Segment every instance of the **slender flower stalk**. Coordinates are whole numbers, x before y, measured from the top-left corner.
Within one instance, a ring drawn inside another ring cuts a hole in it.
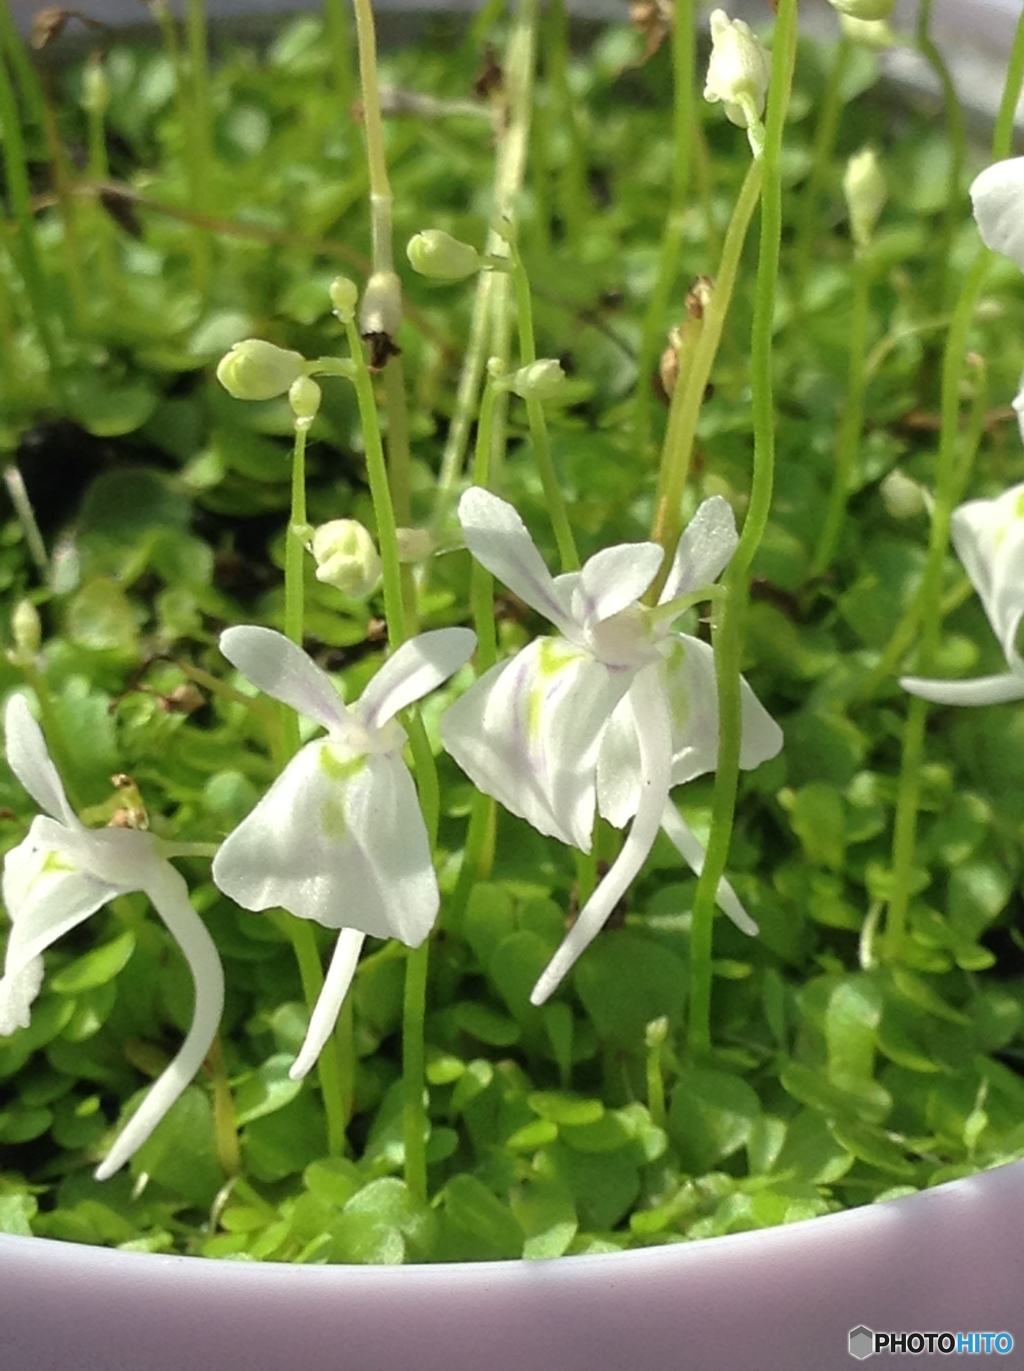
[[[749,167],[732,215],[723,246],[723,252],[709,302],[704,312],[700,336],[687,376],[680,376],[673,396],[660,464],[658,497],[652,536],[667,552],[675,547],[680,534],[683,496],[690,468],[700,411],[737,279],[740,259],[748,228],[759,199],[762,179],[762,160],[754,159]],[[661,589],[655,580],[655,591]]]
[[[646,454],[650,440],[652,395],[648,381],[657,358],[670,299],[677,278],[695,141],[694,123],[699,118],[694,96],[695,54],[693,0],[675,0],[672,30],[673,113],[673,157],[670,196],[655,279],[643,324],[634,399],[634,430],[637,452],[641,457]]]
[[[765,126],[759,258],[751,344],[751,390],[754,443],[753,477],[747,516],[735,554],[729,566],[715,636],[715,671],[719,704],[718,722],[719,732],[711,832],[694,902],[690,957],[689,1048],[698,1057],[710,1050],[711,959],[714,906],[725,868],[733,825],[745,727],[742,708],[740,671],[750,568],[767,524],[774,484],[775,422],[772,374],[774,309],[777,292],[782,223],[781,151],[795,63],[798,32],[798,0],[779,0]]]

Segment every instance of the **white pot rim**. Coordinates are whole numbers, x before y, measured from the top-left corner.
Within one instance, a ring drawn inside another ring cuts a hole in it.
[[[828,1371],[852,1365],[847,1335],[859,1326],[882,1332],[1009,1332],[1019,1354],[1024,1336],[1024,1162],[1017,1162],[916,1195],[776,1228],[627,1252],[555,1259],[388,1267],[284,1265],[122,1252],[42,1239],[0,1235],[0,1362],[6,1371],[189,1371],[193,1365],[229,1371],[515,1371],[663,1371],[677,1367],[707,1371]],[[947,1364],[938,1352],[925,1365]]]

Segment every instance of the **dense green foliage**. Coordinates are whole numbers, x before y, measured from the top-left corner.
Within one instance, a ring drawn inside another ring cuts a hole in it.
[[[349,1155],[329,1157],[318,1083],[286,1075],[307,1023],[301,983],[280,918],[240,912],[211,886],[207,861],[182,864],[224,961],[229,992],[220,1049],[130,1167],[104,1185],[90,1178],[121,1111],[173,1053],[192,1011],[187,970],[141,896],[124,897],[53,948],[30,1028],[0,1042],[0,1229],[131,1248],[255,1259],[374,1262],[559,1255],[694,1238],[786,1222],[901,1193],[1024,1155],[1024,968],[1018,885],[1024,845],[1024,715],[1017,705],[930,714],[908,935],[895,959],[882,946],[905,699],[895,678],[912,660],[928,515],[894,520],[878,490],[892,468],[933,485],[941,346],[960,281],[978,246],[963,177],[950,188],[950,144],[940,115],[908,109],[877,84],[877,58],[855,49],[845,66],[837,147],[808,203],[813,141],[833,53],[802,44],[784,160],[786,224],[776,322],[777,490],[748,614],[746,676],[786,734],[783,755],[743,779],[729,874],[762,931],[756,940],[716,923],[712,1057],[692,1061],[684,1035],[692,878],[662,839],[618,915],[548,1006],[531,1008],[528,991],[563,935],[576,875],[570,852],[500,813],[491,879],[453,900],[472,790],[442,754],[441,921],[432,947],[427,1017],[430,1203],[417,1202],[402,1180],[400,1038],[405,948],[376,943],[360,965],[351,1001],[357,1068]],[[40,684],[49,702],[43,723],[75,804],[101,822],[121,802],[106,778],[130,774],[157,832],[212,842],[232,829],[272,779],[266,736],[277,716],[232,688],[215,637],[225,623],[282,621],[281,536],[288,509],[291,418],[284,400],[243,405],[215,384],[212,365],[235,340],[255,334],[316,357],[339,346],[326,288],[340,269],[362,277],[368,248],[365,169],[318,20],[300,19],[260,52],[226,43],[211,75],[211,179],[194,204],[170,58],[157,48],[117,44],[106,55],[109,177],[143,197],[73,195],[74,243],[52,204],[39,210],[37,245],[64,363],[63,398],[51,382],[14,268],[0,261],[5,376],[0,448],[20,461],[58,567],[52,589],[38,587],[18,522],[0,525],[0,589],[8,606],[30,594],[46,628],[35,660],[0,661],[0,691]],[[543,356],[561,356],[572,377],[571,401],[550,419],[554,454],[582,553],[647,535],[653,511],[656,454],[637,451],[630,424],[641,322],[654,278],[671,167],[668,48],[640,67],[636,34],[587,31],[569,72],[574,120],[559,80],[539,85],[521,231]],[[464,111],[388,120],[397,241],[430,224],[479,244],[489,217],[493,154],[488,118]],[[872,245],[865,426],[837,557],[821,575],[812,565],[829,501],[847,376],[853,285],[840,182],[845,158],[870,140],[883,152],[891,195]],[[403,354],[412,385],[413,522],[428,523],[473,291],[408,278]],[[1020,372],[1024,299],[1015,267],[997,263],[974,321],[964,426],[984,422],[980,453],[965,493],[998,494],[1022,472],[1018,431],[1007,404]],[[744,270],[702,416],[689,506],[723,492],[742,515],[751,467],[748,368],[752,272]],[[691,277],[711,272],[749,152],[743,134],[706,109],[674,309]],[[372,518],[352,388],[328,381],[310,445],[309,519]],[[315,581],[308,567],[306,642],[355,697],[381,658],[380,602],[358,605]],[[384,78],[398,88],[466,102],[485,50],[482,35],[434,25],[416,48],[386,54]],[[939,675],[999,670],[999,648],[952,555]],[[451,522],[420,586],[424,627],[467,622],[468,563]],[[521,409],[512,405],[513,448],[501,484],[543,544],[551,538]],[[50,73],[66,148],[88,144],[80,63]],[[7,770],[0,773],[0,843],[17,844],[34,810]],[[229,1179],[214,1120],[233,1101],[242,1171]],[[501,601],[500,644],[514,651],[538,628],[514,603]],[[698,833],[708,829],[710,778],[676,797]],[[24,127],[45,200],[49,154],[30,100]],[[469,670],[426,706],[433,741],[439,710],[472,678]]]

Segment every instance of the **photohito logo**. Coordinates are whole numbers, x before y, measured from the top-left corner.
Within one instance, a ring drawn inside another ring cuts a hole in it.
[[[1013,1350],[1014,1340],[1010,1333],[985,1331],[959,1332],[941,1331],[879,1332],[860,1325],[848,1331],[848,1353],[856,1359],[862,1360],[876,1353],[916,1354],[937,1352],[949,1355],[1007,1354]]]

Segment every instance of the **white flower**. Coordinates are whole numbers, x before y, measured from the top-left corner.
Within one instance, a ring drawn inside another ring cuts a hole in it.
[[[28,1025],[31,1006],[42,981],[42,952],[116,896],[136,891],[146,893],[187,959],[196,989],[193,1021],[181,1049],[152,1087],[96,1172],[97,1179],[106,1179],[119,1169],[147,1139],[203,1063],[218,1028],[224,1000],[223,972],[213,940],[189,901],[186,883],[165,857],[188,850],[164,843],[148,832],[121,828],[87,829],[72,811],[40,730],[22,697],[12,697],[5,714],[7,760],[12,770],[45,814],[34,819],[25,840],[5,856],[2,895],[12,923],[0,988],[0,1035]]]
[[[984,170],[976,177],[970,188],[974,214],[982,241],[992,250],[1008,257],[1024,270],[1024,156],[996,162]]]
[[[301,648],[271,629],[247,626],[228,629],[219,642],[225,657],[262,691],[323,726],[328,734],[303,746],[252,812],[222,845],[212,865],[216,885],[245,909],[258,911],[279,906],[341,932],[304,1044],[290,1072],[296,1080],[309,1071],[330,1034],[354,973],[365,935],[395,939],[417,947],[430,932],[440,903],[429,843],[413,780],[401,753],[407,735],[395,715],[447,679],[469,659],[476,637],[469,629],[451,628],[424,633],[404,644],[382,666],[357,702],[347,708],[328,677]]]
[[[1013,487],[995,499],[969,501],[952,513],[951,536],[955,549],[979,595],[1010,669],[1004,674],[962,681],[904,677],[900,683],[908,692],[930,701],[943,704],[980,705],[1024,699],[1024,663],[1017,647],[1017,637],[1024,611],[1024,484]]]
[[[718,748],[718,706],[712,649],[698,639],[671,631],[672,614],[649,609],[638,601],[656,575],[664,553],[653,543],[619,545],[599,552],[578,572],[552,578],[515,509],[482,489],[472,487],[462,498],[458,511],[469,550],[480,563],[559,630],[559,635],[537,638],[512,659],[494,666],[442,716],[443,744],[477,786],[541,832],[589,852],[596,810],[618,827],[635,820],[621,852],[535,987],[533,1003],[544,1001],[602,926],[642,865],[661,825],[693,869],[700,871],[704,851],[669,800],[669,789],[715,768]],[[659,602],[660,606],[712,584],[727,564],[738,541],[732,512],[724,498],[714,497],[702,505],[681,539]],[[743,681],[741,765],[748,770],[779,751],[782,734]],[[746,932],[757,930],[724,881],[718,891],[718,904]]]
[[[712,46],[703,98],[713,103],[721,101],[728,119],[737,126],[753,130],[763,114],[771,69],[770,59],[764,47],[748,25],[742,20],[730,20],[723,10],[715,9],[710,16]]]

